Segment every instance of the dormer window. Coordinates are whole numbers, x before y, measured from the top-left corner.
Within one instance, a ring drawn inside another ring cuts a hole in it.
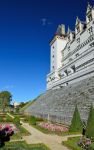
[[[92,17],[91,13],[88,17],[88,21],[91,22],[92,21]]]
[[[80,31],[79,25],[75,28],[77,29],[77,33],[81,32]]]
[[[88,5],[86,15],[86,19],[87,23],[91,22],[94,18],[94,12],[93,14],[94,9],[89,3]]]

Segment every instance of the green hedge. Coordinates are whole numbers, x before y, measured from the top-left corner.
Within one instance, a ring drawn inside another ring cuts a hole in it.
[[[93,106],[91,106],[89,115],[87,123],[86,132],[86,136],[93,139],[94,141],[94,110]]]
[[[0,148],[0,150],[21,150],[19,149],[23,150],[21,149],[30,150],[50,150],[48,147],[43,144],[28,144],[24,141],[20,142],[21,141],[17,142],[10,142],[6,143],[4,147],[2,148]]]
[[[70,132],[82,132],[82,127],[83,127],[82,123],[79,112],[77,107],[76,105],[75,109],[71,123],[71,125],[69,131]]]

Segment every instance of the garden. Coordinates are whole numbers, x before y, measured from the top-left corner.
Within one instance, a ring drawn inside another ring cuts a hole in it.
[[[71,132],[75,132],[73,133],[77,132],[81,133],[82,130],[82,136],[80,137],[68,138],[68,141],[66,141],[62,142],[62,144],[73,150],[84,150],[82,149],[89,150],[94,150],[94,109],[92,105],[91,106],[90,111],[87,122],[86,123],[81,120],[79,112],[77,106],[76,106],[73,117],[69,131]]]
[[[1,148],[0,149],[1,150],[51,150],[48,148],[43,144],[34,144],[30,145],[29,143],[29,145],[24,141],[19,141],[17,142],[6,142],[5,146]]]
[[[32,126],[37,129],[46,134],[51,134],[64,135],[69,134],[68,130],[69,132],[69,127],[66,125],[61,124],[57,124],[49,122],[46,122],[48,121],[41,119],[43,118],[37,118],[33,116],[27,116],[25,117],[24,115],[23,121],[27,122]]]
[[[13,132],[14,130],[14,135],[10,137],[12,138],[10,139],[21,139],[23,135],[24,136],[30,135],[30,134],[26,129],[21,126],[20,122],[20,118],[17,116],[14,117],[14,119],[9,116],[10,115],[3,113],[5,114],[0,114],[0,130],[1,130],[6,127],[8,127],[12,128]]]

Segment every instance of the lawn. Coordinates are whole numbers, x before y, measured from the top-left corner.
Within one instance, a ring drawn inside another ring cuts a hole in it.
[[[30,134],[27,130],[20,125],[21,126],[16,127],[19,129],[19,132],[15,133],[11,138],[13,140],[17,139],[21,139],[23,135],[24,136],[29,136]]]
[[[29,145],[25,143],[27,142],[23,141],[21,142],[6,142],[5,146],[1,148],[0,149],[1,150],[51,150],[48,148],[43,144],[37,144]]]
[[[77,141],[78,142],[80,138],[78,137],[74,137],[76,138],[69,138],[68,141],[66,141],[62,142],[62,144],[73,150],[84,150],[82,148],[77,145]]]
[[[76,137],[72,138],[69,138],[68,141],[66,141],[62,142],[62,144],[69,148],[73,150],[84,150],[84,149],[78,146],[77,143],[79,141],[80,137]],[[88,150],[94,150],[94,141],[88,148]]]

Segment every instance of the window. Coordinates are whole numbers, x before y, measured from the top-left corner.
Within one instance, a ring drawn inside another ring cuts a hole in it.
[[[68,76],[68,71],[66,70],[64,71],[67,76]]]
[[[92,20],[92,15],[91,13],[88,17],[89,22],[93,21]]]
[[[90,47],[94,47],[94,42],[90,44]]]
[[[77,43],[80,43],[80,38],[78,38],[77,41]]]
[[[71,67],[73,70],[73,72],[77,72],[76,71],[75,65]]]
[[[89,34],[92,35],[93,35],[93,31],[92,26],[88,29]]]
[[[78,53],[74,56],[78,57],[79,55],[79,53]]]
[[[70,49],[70,45],[68,48],[68,52]]]

